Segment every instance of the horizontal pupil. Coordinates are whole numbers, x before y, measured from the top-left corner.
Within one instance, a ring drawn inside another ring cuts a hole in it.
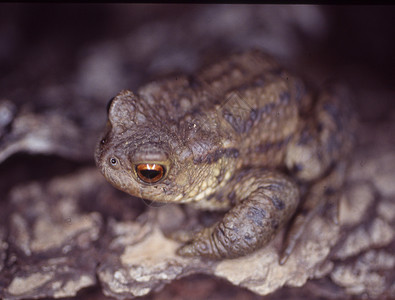
[[[146,177],[144,178],[152,179],[156,177],[160,174],[160,171],[154,170],[141,170],[140,172],[142,176]]]

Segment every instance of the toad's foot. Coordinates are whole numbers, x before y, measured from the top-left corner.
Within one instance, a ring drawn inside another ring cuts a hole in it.
[[[261,169],[253,169],[248,172],[243,174],[243,178],[236,178],[234,183],[237,204],[228,212],[220,222],[208,228],[205,228],[195,235],[191,241],[178,250],[178,254],[185,256],[200,256],[217,259],[222,258],[234,258],[246,255],[262,247],[271,241],[280,228],[288,221],[294,212],[299,202],[299,192],[297,186],[285,176],[281,174]],[[248,188],[244,185],[248,183]]]

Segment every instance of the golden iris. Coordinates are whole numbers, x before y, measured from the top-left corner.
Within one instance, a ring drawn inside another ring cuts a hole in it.
[[[148,183],[155,183],[162,179],[164,176],[165,172],[165,168],[161,165],[159,164],[145,163],[144,164],[140,164],[136,166],[136,172],[138,176],[143,182]]]

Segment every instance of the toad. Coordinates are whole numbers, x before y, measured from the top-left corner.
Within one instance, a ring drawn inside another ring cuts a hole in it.
[[[244,256],[268,244],[282,227],[293,219],[280,260],[283,264],[291,253],[305,226],[319,208],[332,207],[335,222],[338,197],[332,197],[344,181],[345,165],[353,144],[353,122],[352,111],[348,106],[348,95],[341,88],[334,86],[315,90],[283,68],[270,56],[258,50],[251,51],[234,54],[204,68],[194,75],[173,77],[152,82],[139,89],[137,93],[124,90],[111,100],[108,107],[108,120],[105,132],[95,151],[96,164],[108,181],[117,188],[132,195],[150,200],[168,203],[189,203],[199,209],[226,211],[222,220],[197,232],[178,250],[178,254],[185,256],[199,256],[217,259]],[[292,218],[297,210],[299,215]]]

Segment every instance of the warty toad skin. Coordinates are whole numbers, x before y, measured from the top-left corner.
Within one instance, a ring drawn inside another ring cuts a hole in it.
[[[303,213],[288,236],[282,262],[289,256],[309,217],[309,211],[317,211],[312,208],[325,202],[325,195],[341,187],[344,177],[344,163],[352,148],[354,119],[347,103],[347,94],[336,88],[314,91],[309,89],[302,80],[287,72],[268,55],[257,50],[232,55],[205,68],[193,76],[179,76],[149,83],[134,93],[125,89],[112,99],[108,109],[108,120],[104,134],[95,152],[96,164],[109,182],[117,188],[132,195],[150,200],[171,203],[189,203],[200,209],[227,211],[222,220],[211,227],[205,228],[196,234],[178,250],[179,255],[215,258],[234,258],[248,254],[266,245],[291,218],[299,206]],[[325,179],[326,191],[304,205],[311,189]]]

